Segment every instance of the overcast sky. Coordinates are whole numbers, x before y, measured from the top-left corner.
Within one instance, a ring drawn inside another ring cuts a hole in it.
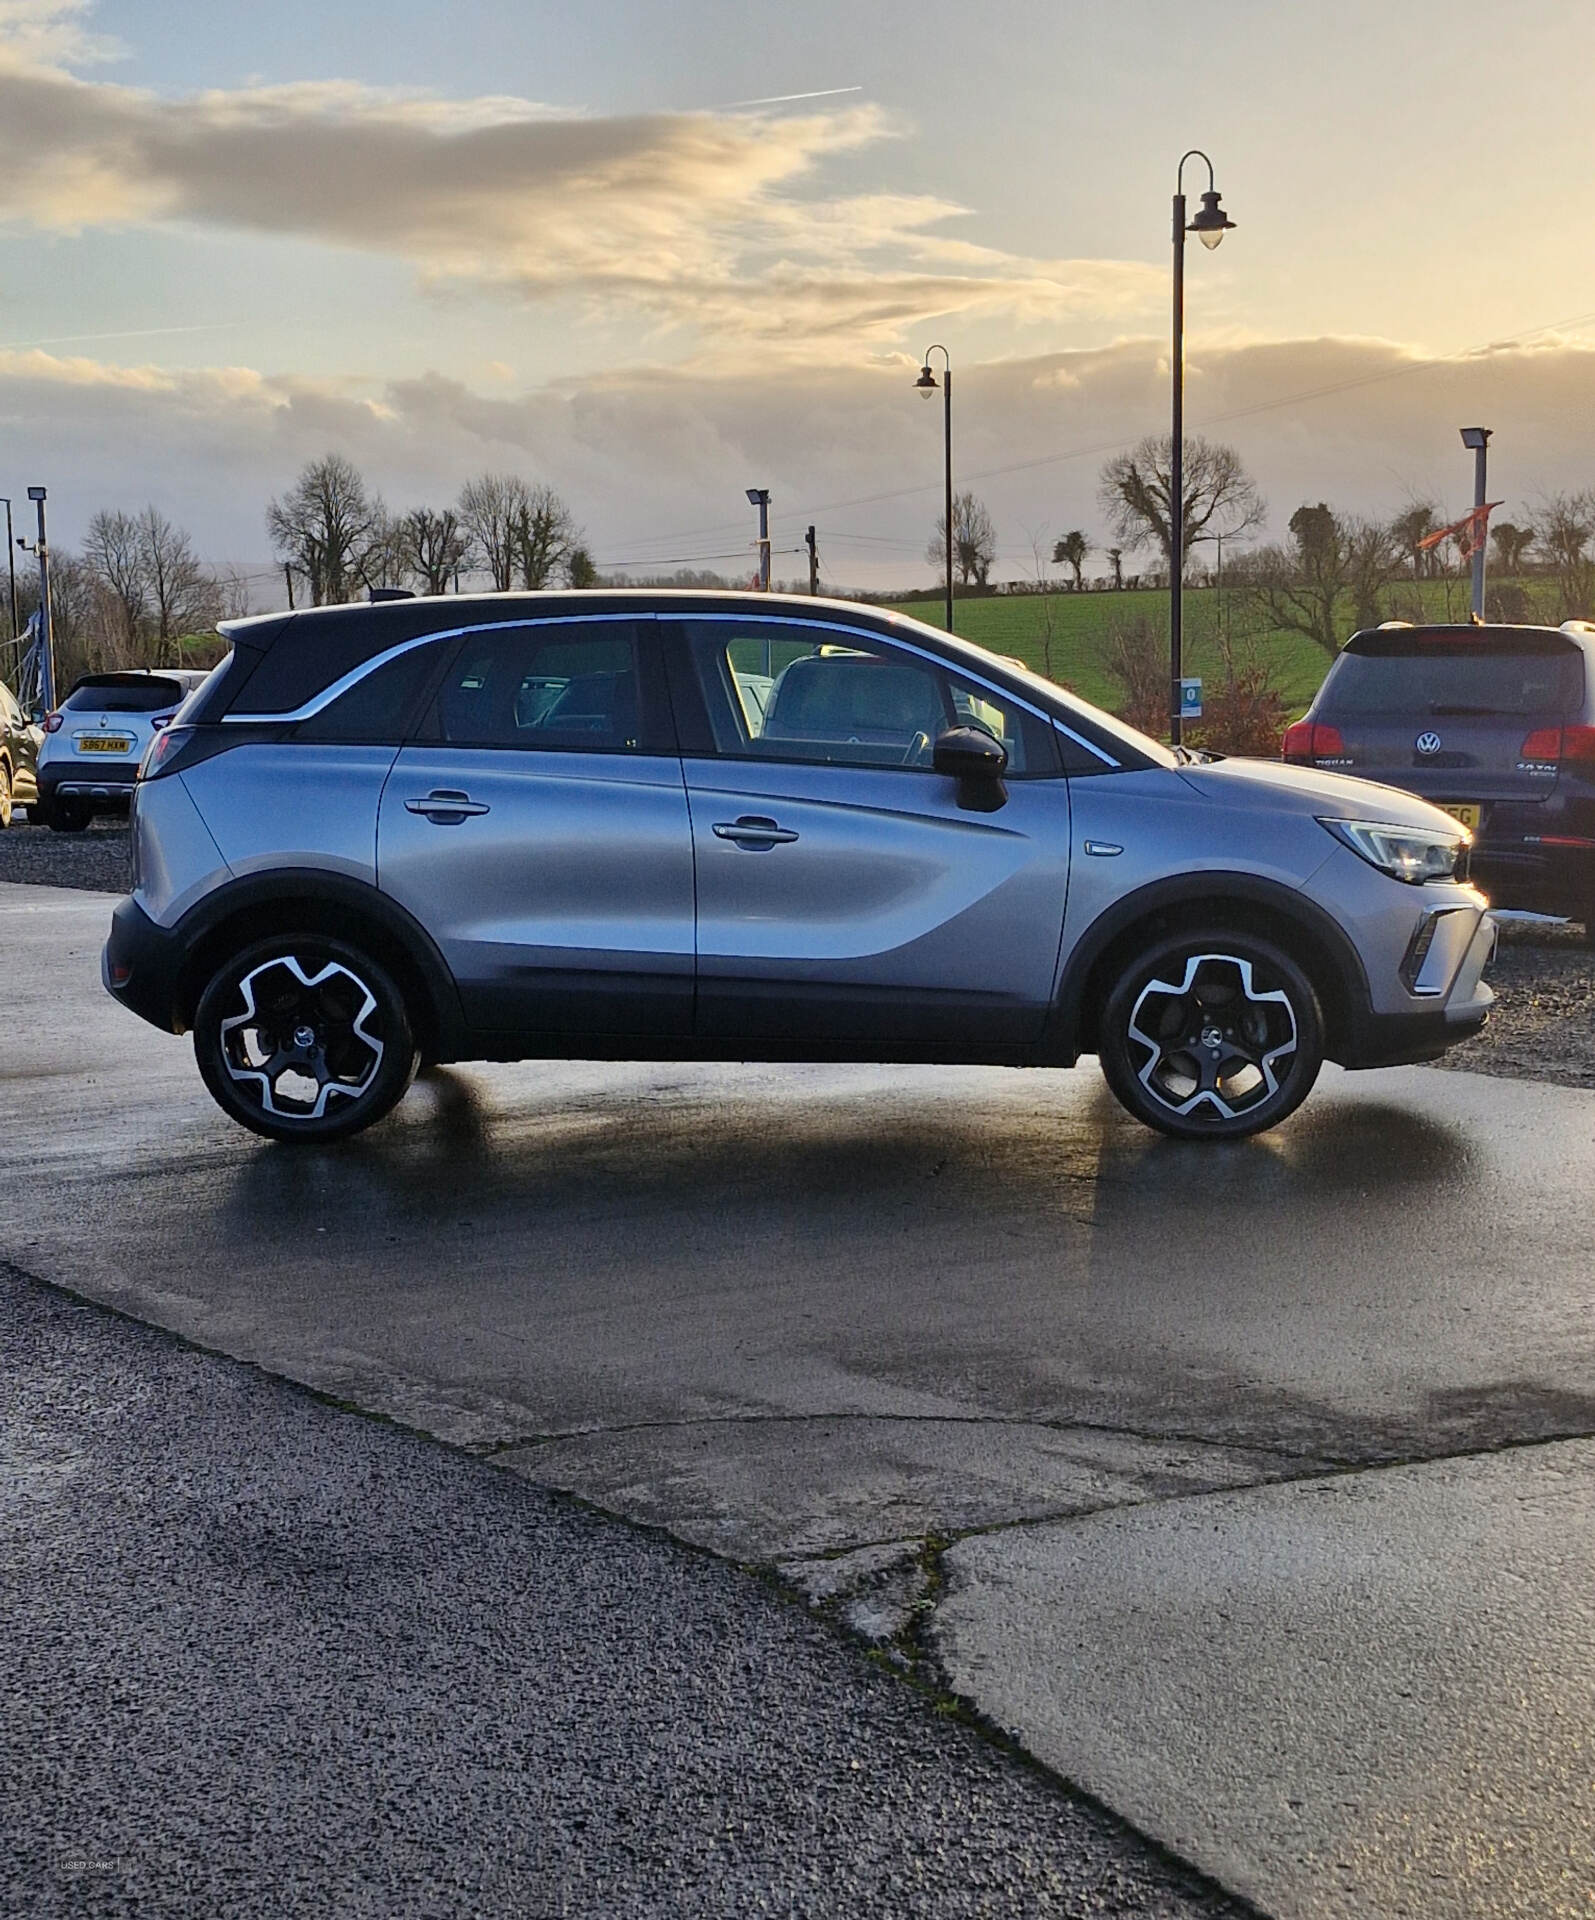
[[[1492,487],[1523,511],[1542,490],[1595,483],[1595,255],[1585,235],[1589,137],[1554,81],[1586,70],[1595,16],[1567,0],[1522,0],[1508,12],[1475,0],[1345,0],[1333,10],[1234,0],[1193,7],[930,0],[911,7],[659,0],[255,0],[0,0],[0,156],[8,230],[0,286],[0,486],[49,483],[55,536],[70,543],[97,506],[160,503],[214,559],[264,559],[263,504],[308,457],[346,450],[398,508],[448,499],[470,472],[509,466],[557,486],[578,512],[600,564],[700,561],[732,574],[751,564],[745,485],[772,487],[778,548],[816,520],[828,579],[843,585],[919,578],[940,488],[940,414],[910,391],[922,349],[937,339],[954,357],[956,469],[988,499],[1003,542],[998,577],[1030,571],[1030,547],[1078,525],[1099,542],[1096,474],[1105,453],[1166,422],[1169,196],[1180,151],[1205,146],[1237,229],[1216,254],[1190,250],[1188,426],[1235,443],[1269,495],[1276,529],[1303,498],[1384,511],[1422,494],[1461,511],[1472,480],[1455,428],[1475,420],[1496,428]]]

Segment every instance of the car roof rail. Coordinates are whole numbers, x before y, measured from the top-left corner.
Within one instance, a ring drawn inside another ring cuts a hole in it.
[[[1583,619],[1568,619],[1561,623],[1560,630],[1566,633],[1589,636],[1595,636],[1595,622]]]
[[[1405,629],[1411,629],[1415,623],[1402,619],[1391,619],[1378,623],[1377,631]]]

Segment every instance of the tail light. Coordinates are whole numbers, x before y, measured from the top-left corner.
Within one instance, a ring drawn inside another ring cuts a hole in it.
[[[1525,738],[1519,757],[1525,761],[1595,764],[1595,726],[1578,724],[1536,729]]]
[[[1292,724],[1284,734],[1282,750],[1283,758],[1288,761],[1307,761],[1321,758],[1344,757],[1346,751],[1340,729],[1331,725],[1303,720]]]
[[[47,714],[41,723],[43,731],[47,734],[53,734],[59,731],[64,723],[64,714],[58,710]]]

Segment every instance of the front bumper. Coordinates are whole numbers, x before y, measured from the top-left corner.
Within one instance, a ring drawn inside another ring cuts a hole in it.
[[[1481,1030],[1496,999],[1482,975],[1496,949],[1498,928],[1491,914],[1450,906],[1425,917],[1412,941],[1403,970],[1410,997],[1431,1003],[1408,1011],[1375,1013],[1365,1009],[1354,1019],[1338,1056],[1347,1069],[1364,1069],[1422,1062],[1440,1058],[1449,1048]]]

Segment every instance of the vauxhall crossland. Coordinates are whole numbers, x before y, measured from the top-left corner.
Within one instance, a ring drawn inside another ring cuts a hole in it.
[[[162,1030],[192,1033],[200,1074],[229,1116],[276,1140],[321,1141],[354,1133],[389,1112],[423,1061],[558,1058],[971,1062],[1060,1067],[1094,1051],[1123,1106],[1166,1134],[1220,1141],[1272,1126],[1307,1096],[1325,1056],[1354,1068],[1430,1059],[1482,1025],[1493,996],[1481,977],[1495,936],[1484,898],[1466,881],[1468,830],[1419,798],[1326,772],[1173,752],[1010,662],[905,618],[846,603],[775,596],[637,591],[415,599],[255,618],[223,627],[231,652],[149,748],[134,795],[134,893],[117,907],[102,967],[109,992]]]

